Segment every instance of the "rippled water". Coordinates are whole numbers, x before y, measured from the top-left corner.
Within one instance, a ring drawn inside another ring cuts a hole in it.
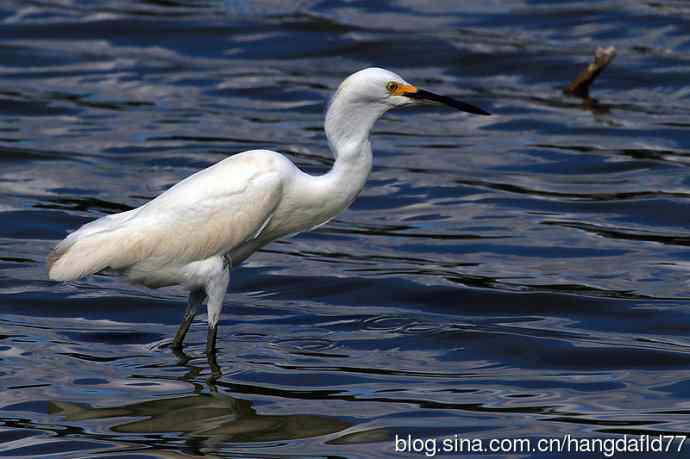
[[[269,2],[78,0],[7,0],[0,5],[0,431],[0,454],[16,457],[324,457],[391,457],[394,436],[499,438],[674,433],[690,432],[690,104],[690,8],[685,1],[546,2],[533,0]],[[219,361],[226,375],[211,384],[204,352],[206,326],[201,319],[194,324],[184,356],[165,348],[182,317],[185,291],[133,289],[117,277],[101,275],[65,285],[48,282],[44,260],[49,250],[67,232],[92,219],[142,204],[180,179],[235,152],[262,147],[280,150],[311,173],[326,171],[331,162],[322,130],[324,103],[344,76],[371,64],[391,68],[418,85],[460,97],[497,115],[478,118],[435,108],[391,112],[375,127],[375,166],[367,188],[351,209],[320,230],[270,245],[233,273],[219,334]],[[595,111],[560,92],[602,45],[615,45],[619,55],[592,88],[601,105]]]

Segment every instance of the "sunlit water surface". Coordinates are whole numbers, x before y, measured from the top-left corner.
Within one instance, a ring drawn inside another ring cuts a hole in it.
[[[0,453],[17,457],[179,458],[205,455],[223,457],[392,457],[395,435],[438,438],[455,435],[477,438],[595,437],[690,432],[690,35],[690,8],[685,1],[354,1],[288,2],[7,0],[0,5],[0,429]],[[99,275],[63,286],[47,280],[45,258],[51,247],[69,231],[92,219],[140,205],[186,176],[236,152],[259,147],[280,150],[308,172],[321,173],[332,164],[321,126],[326,100],[344,76],[371,64],[393,69],[417,85],[458,97],[496,113],[494,117],[472,117],[438,108],[390,112],[374,129],[375,166],[366,189],[350,210],[315,232],[271,244],[233,273],[220,330],[218,359],[226,374],[212,385],[203,351],[207,331],[202,318],[193,325],[185,355],[176,355],[166,347],[182,316],[185,292],[174,289],[151,291],[131,287],[115,276]],[[619,54],[592,89],[602,105],[592,111],[559,90],[585,66],[599,45],[615,45]]]

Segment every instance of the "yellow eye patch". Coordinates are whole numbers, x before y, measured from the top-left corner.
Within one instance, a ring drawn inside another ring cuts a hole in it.
[[[392,96],[393,95],[400,96],[406,94],[413,93],[417,93],[417,88],[412,85],[399,83],[394,81],[386,83],[386,88]]]

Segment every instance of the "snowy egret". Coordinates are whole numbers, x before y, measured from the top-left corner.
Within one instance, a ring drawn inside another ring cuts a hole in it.
[[[270,150],[253,150],[236,154],[190,176],[142,206],[128,211],[106,216],[84,225],[57,245],[48,258],[49,278],[58,281],[69,281],[107,269],[125,274],[130,282],[154,288],[179,284],[190,291],[187,307],[181,324],[172,342],[172,347],[179,350],[200,305],[206,301],[208,316],[208,334],[206,352],[215,371],[215,354],[218,323],[229,281],[229,271],[270,241],[321,226],[350,205],[362,189],[372,167],[372,153],[369,135],[375,121],[391,108],[427,101],[441,103],[469,113],[488,115],[485,111],[472,105],[416,88],[394,73],[380,68],[367,68],[353,74],[341,83],[332,99],[326,115],[324,130],[336,160],[330,171],[321,176],[311,176],[301,171],[283,155]]]

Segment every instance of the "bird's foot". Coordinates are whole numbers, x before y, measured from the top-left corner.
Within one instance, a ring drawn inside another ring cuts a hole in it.
[[[191,357],[183,351],[183,347],[181,345],[177,346],[171,343],[170,347],[173,354],[178,358],[178,362],[182,365],[186,365],[191,359]]]
[[[177,364],[178,366],[187,368],[189,370],[179,379],[186,381],[194,381],[201,373],[203,369],[202,367],[194,366],[191,362],[193,361],[193,357],[184,352],[182,349],[173,348],[172,351],[178,359]]]
[[[220,366],[218,365],[215,352],[207,354],[208,362],[209,366],[211,370],[211,377],[209,378],[209,382],[213,382],[222,377],[222,372]]]

